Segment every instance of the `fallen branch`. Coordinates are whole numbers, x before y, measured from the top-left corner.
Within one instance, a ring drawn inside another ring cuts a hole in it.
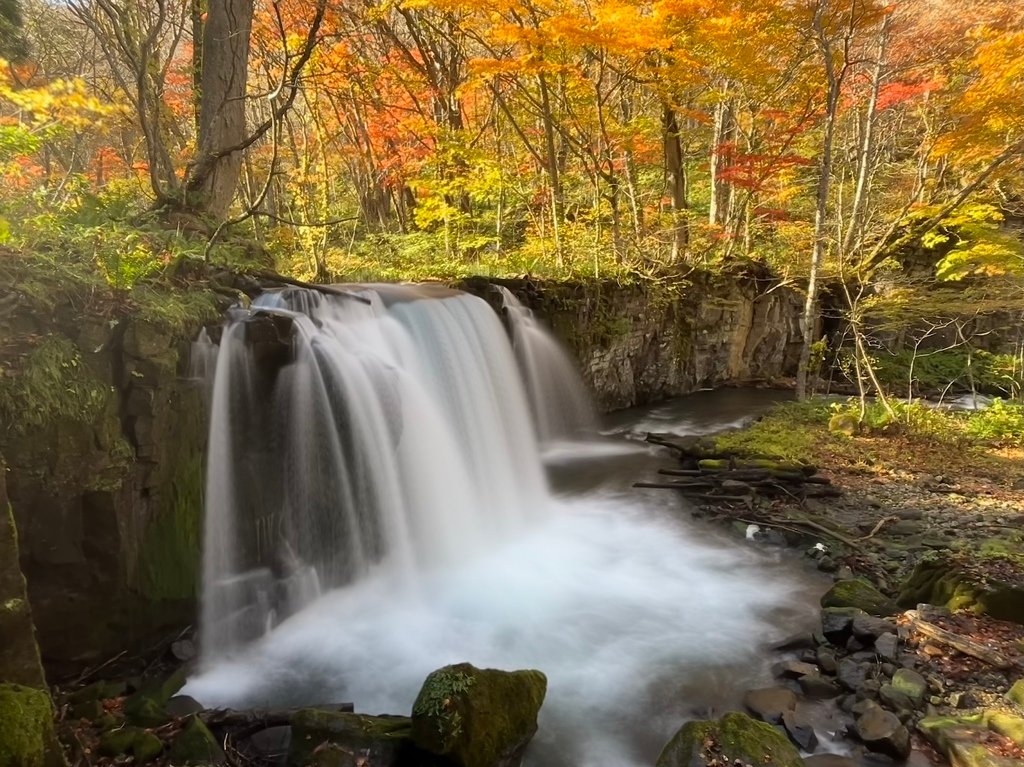
[[[304,707],[304,708],[271,710],[253,709],[244,710],[224,709],[216,709],[200,712],[198,716],[207,726],[224,728],[239,727],[248,727],[254,725],[265,727],[280,726],[290,724],[294,716],[301,711],[311,709],[344,713],[353,713],[354,707],[353,703],[339,703]]]
[[[887,523],[898,520],[898,517],[894,516],[888,516],[881,519],[867,535],[863,536],[856,540],[863,541],[873,538],[881,529]]]
[[[913,630],[930,640],[944,644],[966,655],[973,657],[999,669],[1005,669],[1015,666],[1014,662],[997,652],[990,649],[984,645],[961,635],[956,634],[920,618],[918,611],[910,610],[905,613]]]

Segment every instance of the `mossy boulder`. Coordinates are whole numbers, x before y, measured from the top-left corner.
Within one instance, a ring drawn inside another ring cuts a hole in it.
[[[54,734],[52,704],[47,691],[13,684],[0,684],[0,764],[4,767],[57,767],[64,764],[63,756]]]
[[[898,599],[899,604],[909,607],[922,603],[944,606],[955,611],[968,611],[978,614],[985,614],[997,619],[1024,625],[1024,587],[999,581],[989,576],[983,580],[962,569],[954,562],[943,556],[920,561],[902,586]]]
[[[125,699],[124,707],[125,717],[131,724],[146,726],[158,726],[169,721],[172,717],[164,710],[167,703],[184,685],[187,680],[187,671],[183,666],[167,677],[149,681]]]
[[[857,608],[871,615],[882,617],[893,615],[899,611],[898,605],[879,591],[876,587],[866,580],[859,578],[837,581],[822,597],[820,601],[821,606],[825,608]]]
[[[1008,732],[1015,732],[1014,725],[1024,727],[1024,721],[994,712],[985,712],[961,717],[928,716],[918,722],[918,728],[935,747],[951,764],[966,767],[1006,767],[1017,764],[1019,760],[1004,757],[986,747],[989,731],[995,731],[1013,738]]]
[[[409,717],[393,716],[372,716],[343,712],[308,709],[296,713],[292,718],[292,734],[288,760],[289,767],[350,767],[361,759],[370,764],[392,765],[415,751],[412,741],[412,725]]]
[[[224,763],[225,755],[218,741],[202,721],[193,716],[174,741],[168,753],[169,763],[178,767],[185,765],[211,765]]]
[[[1024,707],[1024,678],[1022,678],[1017,680],[1006,694],[1006,699],[1015,704],[1021,707]]]
[[[860,425],[858,419],[850,413],[837,413],[830,418],[828,425],[828,432],[835,434],[843,434],[851,437],[857,434]]]
[[[412,717],[412,740],[424,751],[444,757],[459,767],[510,767],[519,763],[527,745],[537,729],[537,717],[546,694],[547,680],[543,673],[533,670],[506,671],[491,669],[478,669],[466,662],[438,669],[427,677],[413,706]]]
[[[741,713],[728,713],[718,720],[698,721],[689,722],[682,727],[663,749],[657,761],[657,767],[704,767],[710,763],[764,765],[769,763],[773,767],[803,767],[803,761],[796,749],[786,736],[771,726]]]

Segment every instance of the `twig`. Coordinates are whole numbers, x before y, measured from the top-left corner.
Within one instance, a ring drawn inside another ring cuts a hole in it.
[[[863,536],[856,540],[864,541],[872,538],[879,532],[884,525],[890,522],[898,520],[898,517],[894,516],[888,516],[881,519],[867,535]]]

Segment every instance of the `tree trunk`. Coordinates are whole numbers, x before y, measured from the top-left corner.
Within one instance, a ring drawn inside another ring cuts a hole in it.
[[[663,111],[662,120],[666,174],[672,206],[673,234],[673,245],[672,249],[673,261],[677,261],[688,245],[689,237],[687,214],[688,205],[684,157],[677,114],[669,103],[663,103]]]
[[[242,161],[242,144],[247,137],[245,100],[254,0],[225,0],[211,4],[204,28],[197,156],[189,174],[186,205],[192,210],[218,218],[225,217],[234,198],[240,177]]]

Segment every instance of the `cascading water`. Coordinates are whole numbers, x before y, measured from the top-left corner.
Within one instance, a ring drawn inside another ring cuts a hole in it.
[[[291,706],[353,701],[358,712],[407,714],[426,674],[444,664],[467,661],[481,667],[541,669],[550,679],[539,731],[526,757],[529,767],[651,765],[659,749],[685,718],[738,703],[743,690],[768,681],[763,647],[813,617],[806,595],[815,589],[772,556],[723,542],[679,519],[678,501],[668,495],[631,489],[632,481],[661,461],[646,446],[620,439],[588,452],[580,442],[547,472],[558,493],[549,492],[527,398],[528,367],[518,364],[499,320],[484,301],[451,290],[383,286],[360,289],[356,299],[291,289],[267,295],[223,329],[214,382],[207,492],[202,672],[184,690],[207,706]],[[537,373],[539,393],[573,371],[542,353],[531,360],[540,368],[553,363],[562,374]],[[541,329],[523,322],[536,341]]]
[[[563,439],[590,436],[595,432],[597,426],[592,403],[580,377],[568,356],[559,343],[538,321],[531,310],[522,304],[512,292],[503,286],[495,286],[500,293],[511,330],[513,346],[528,392],[537,429],[541,439],[546,442]]]

